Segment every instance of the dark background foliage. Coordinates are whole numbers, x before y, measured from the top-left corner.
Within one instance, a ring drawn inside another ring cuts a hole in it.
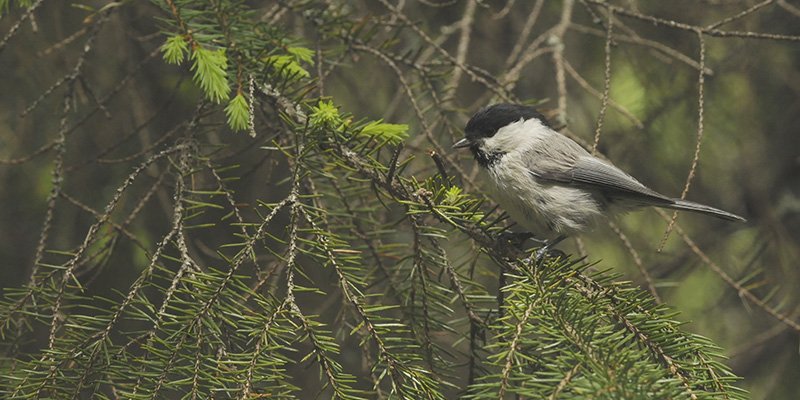
[[[608,16],[597,1],[348,1],[338,5],[350,26],[364,24],[378,41],[335,41],[339,32],[321,32],[315,11],[332,5],[290,1],[253,5],[268,29],[288,30],[301,45],[324,54],[325,63],[305,66],[314,78],[324,75],[315,89],[355,118],[411,125],[401,159],[416,156],[404,173],[422,180],[438,173],[427,154],[432,148],[446,160],[446,168],[469,193],[479,195],[470,157],[449,152],[468,116],[482,105],[502,99],[538,104],[569,133],[591,147],[600,116],[604,114],[597,150],[659,192],[680,196],[691,170],[695,172],[687,198],[742,214],[749,222],[739,225],[682,213],[673,228],[670,215],[649,211],[632,214],[560,246],[619,273],[678,311],[684,329],[708,337],[724,349],[728,364],[755,398],[794,398],[800,374],[798,339],[800,229],[800,35],[800,3],[789,1],[615,1],[609,66],[605,65]],[[26,10],[12,3],[0,22],[0,188],[0,295],[27,285],[37,256],[45,264],[60,264],[82,243],[87,231],[134,168],[183,135],[187,124],[201,136],[202,153],[231,180],[225,182],[246,221],[269,212],[258,205],[285,199],[292,165],[264,150],[288,135],[271,104],[256,112],[258,137],[227,129],[222,106],[198,103],[204,94],[193,82],[189,64],[166,65],[159,49],[175,24],[167,6],[158,2],[51,2],[41,6],[8,37]],[[117,227],[105,225],[79,275],[86,307],[110,308],[108,300],[121,298],[149,261],[149,253],[172,226],[175,169],[149,164],[111,216]],[[217,252],[241,227],[227,223],[191,230],[190,251],[210,266],[224,269]],[[413,240],[410,230],[393,225],[405,214],[399,206],[363,211],[379,228],[387,259]],[[703,35],[702,61],[707,72],[698,91],[701,42],[695,32],[642,20],[644,14],[703,28],[736,15],[719,30],[794,35],[787,38]],[[345,315],[340,296],[315,297],[300,294],[301,305],[334,327]],[[343,330],[335,335],[344,350],[340,361],[350,372],[363,362],[358,353],[359,339]],[[497,291],[496,265],[477,255],[465,261],[480,264],[476,278],[491,294]],[[32,329],[30,338],[4,345],[22,353],[41,348],[48,340],[47,329]],[[330,271],[316,269],[305,278],[327,292],[336,292],[337,283]],[[207,208],[197,222],[232,221],[232,207]],[[316,369],[306,383],[302,363],[289,369],[293,385],[315,389]],[[52,177],[59,148],[59,131],[65,135],[62,176]],[[443,244],[451,255],[478,251],[464,241]],[[64,96],[65,84],[77,64],[81,66],[72,97]],[[185,185],[207,189],[218,183],[207,174]],[[697,167],[693,167],[700,117],[704,123]],[[262,278],[265,270],[248,265],[237,273]],[[64,179],[62,192],[48,205],[48,198],[57,179]],[[291,225],[288,213],[276,215],[277,227]],[[233,90],[248,83],[230,71]],[[603,95],[606,70],[610,73],[608,103]],[[286,233],[276,228],[268,241],[278,242]],[[270,282],[271,293],[283,293],[279,283]],[[369,294],[388,293],[382,285]],[[88,39],[93,50],[83,52]],[[190,125],[198,114],[203,122]]]

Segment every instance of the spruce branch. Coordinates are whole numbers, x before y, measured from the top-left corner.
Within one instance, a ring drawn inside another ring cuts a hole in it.
[[[646,126],[637,139],[662,132],[660,114],[684,108],[700,118],[684,190],[701,179],[703,133],[719,123],[719,89],[710,79],[728,79],[737,63],[719,56],[756,40],[786,49],[796,37],[757,31],[768,15],[793,13],[784,0],[720,6],[691,23],[630,5],[597,0],[558,3],[511,1],[497,8],[480,1],[379,2],[368,8],[366,0],[280,1],[273,5],[227,0],[170,0],[77,8],[60,16],[68,34],[53,39],[38,32],[61,5],[27,0],[10,13],[9,31],[0,42],[0,56],[40,60],[34,67],[57,77],[8,107],[19,111],[0,141],[10,144],[0,163],[4,179],[30,175],[32,184],[13,193],[39,215],[38,234],[26,248],[14,234],[3,240],[31,252],[33,274],[17,287],[3,288],[0,300],[0,394],[14,398],[320,398],[744,398],[737,376],[720,361],[725,351],[687,326],[670,306],[685,290],[664,285],[693,257],[709,268],[711,279],[754,305],[756,321],[762,311],[796,334],[795,313],[783,312],[778,288],[754,265],[772,256],[766,246],[753,248],[742,279],[714,258],[734,257],[752,232],[747,226],[713,256],[686,227],[665,217],[683,243],[657,261],[644,246],[643,224],[610,224],[624,259],[592,263],[570,257],[530,261],[532,251],[502,239],[512,222],[481,195],[476,167],[449,149],[472,111],[492,100],[544,105],[543,90],[552,90],[564,132],[604,158],[597,143],[611,132]],[[605,269],[613,261],[630,267],[641,289]],[[701,51],[687,51],[677,38],[687,33],[697,38]],[[662,71],[672,81],[672,97],[657,95]],[[680,89],[694,83],[699,101],[687,104]],[[647,104],[633,106],[626,97],[648,89]],[[586,126],[594,121],[594,140],[573,134]],[[111,51],[138,55],[136,60],[104,58]],[[782,336],[760,335],[747,348]],[[596,258],[593,241],[578,251]],[[726,151],[743,139],[732,133]],[[722,29],[746,24],[752,32]],[[74,11],[87,13],[81,22],[73,22]],[[738,371],[754,376],[752,364]],[[246,129],[252,137],[229,133]],[[736,303],[725,295],[719,305]]]

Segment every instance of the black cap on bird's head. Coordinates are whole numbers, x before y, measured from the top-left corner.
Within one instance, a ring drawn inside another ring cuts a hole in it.
[[[473,115],[468,122],[465,128],[465,138],[460,140],[453,145],[454,148],[461,148],[470,146],[479,139],[492,137],[496,134],[498,130],[514,122],[521,120],[538,119],[545,125],[550,126],[543,115],[538,112],[532,107],[523,105],[504,103],[499,103],[482,108]]]

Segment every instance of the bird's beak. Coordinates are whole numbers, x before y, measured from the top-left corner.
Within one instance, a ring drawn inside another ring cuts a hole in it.
[[[457,149],[468,147],[472,144],[471,141],[466,138],[464,138],[460,140],[453,144],[452,148]]]

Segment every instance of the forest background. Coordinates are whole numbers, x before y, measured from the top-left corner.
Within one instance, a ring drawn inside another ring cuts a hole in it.
[[[382,397],[412,393],[475,396],[544,393],[579,396],[600,379],[583,339],[600,347],[622,343],[620,353],[651,366],[630,378],[643,390],[719,390],[736,393],[715,371],[742,377],[732,384],[760,399],[795,398],[800,377],[800,268],[800,3],[786,0],[564,1],[321,0],[317,1],[4,1],[0,1],[0,270],[1,394],[19,396],[186,397],[208,395],[246,398],[264,394]],[[494,241],[509,222],[482,197],[471,156],[450,150],[471,113],[498,100],[537,105],[564,132],[660,192],[719,207],[747,217],[745,225],[695,215],[648,211],[630,214],[560,245],[578,264],[521,265]],[[700,383],[690,368],[676,364],[691,345],[726,357]],[[546,335],[571,337],[565,326],[578,326],[572,344],[554,359],[544,349]],[[549,361],[556,369],[549,385],[526,387],[524,380],[546,369]],[[647,313],[640,326],[626,319],[640,311],[620,310],[609,290]],[[560,320],[597,313],[599,303],[611,316],[561,326]],[[568,280],[575,276],[596,277],[597,293],[588,289]],[[671,335],[660,341],[642,333],[649,322]],[[666,374],[676,387],[662,388],[650,378]],[[552,307],[532,302],[535,298],[553,300]]]

